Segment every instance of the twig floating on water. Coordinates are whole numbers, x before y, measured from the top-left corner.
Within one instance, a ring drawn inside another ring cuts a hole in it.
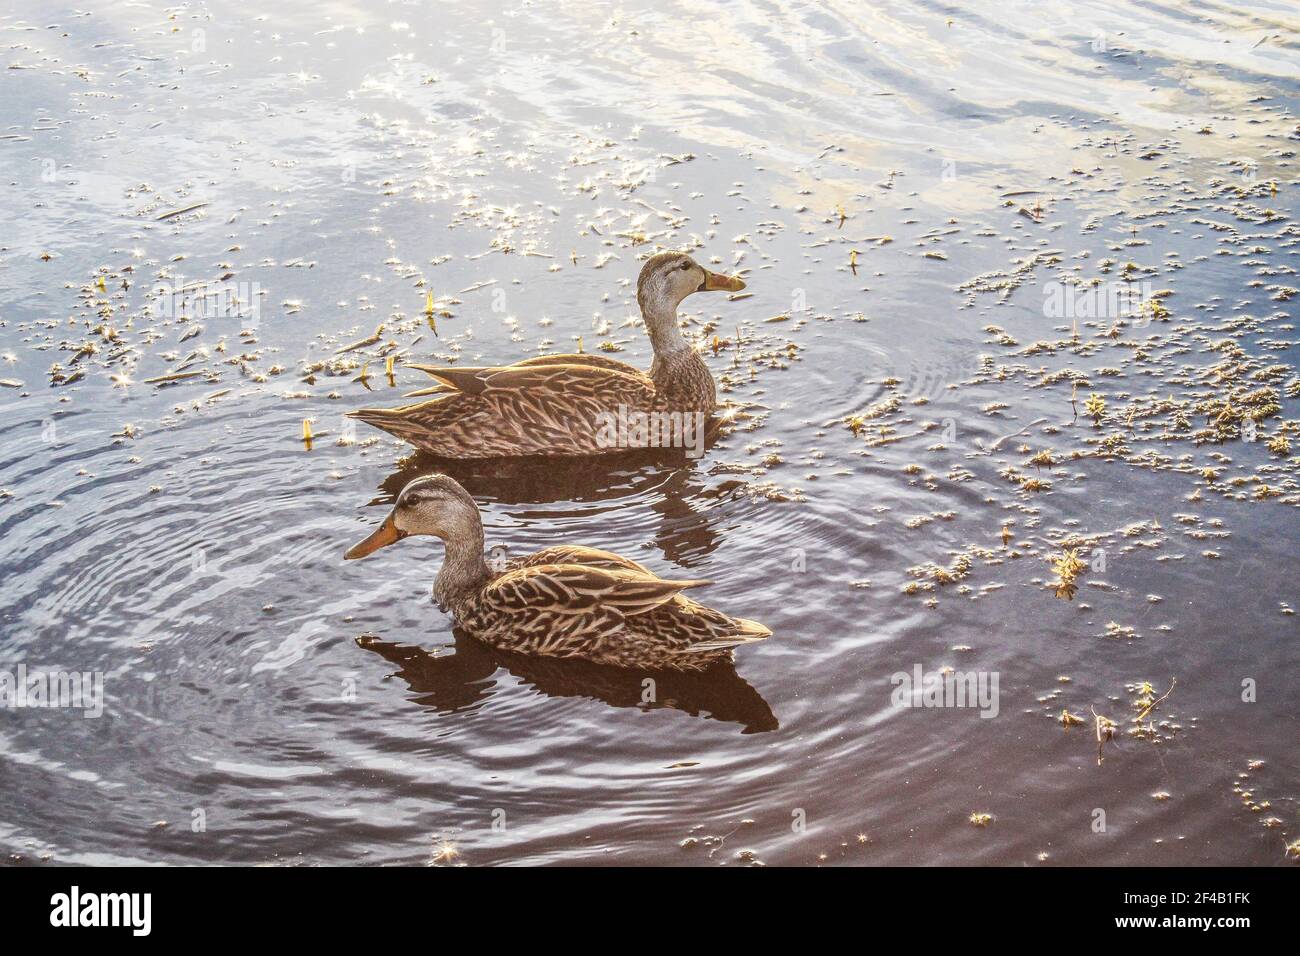
[[[155,221],[161,221],[173,218],[209,205],[210,203],[206,202],[202,202],[180,209],[171,211],[158,216]]]
[[[1147,706],[1143,711],[1136,719],[1137,724],[1142,722],[1153,710],[1171,694],[1176,684],[1176,678],[1171,678],[1171,686],[1167,692]]]

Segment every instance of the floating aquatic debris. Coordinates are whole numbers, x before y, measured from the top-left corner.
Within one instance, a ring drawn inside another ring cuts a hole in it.
[[[1067,709],[1062,709],[1058,719],[1063,727],[1081,726],[1086,724],[1086,720],[1072,713]]]
[[[205,207],[210,204],[207,202],[201,202],[178,209],[170,211],[156,217],[156,221],[162,221],[174,218]]]
[[[1072,601],[1077,591],[1077,578],[1089,567],[1081,559],[1076,548],[1068,548],[1061,554],[1049,558],[1051,568],[1057,579],[1054,586],[1054,590],[1056,597]]]
[[[1102,766],[1104,744],[1112,740],[1117,729],[1117,724],[1109,718],[1098,714],[1094,707],[1091,711],[1094,717],[1095,731],[1097,746],[1097,754],[1096,761],[1098,766]]]

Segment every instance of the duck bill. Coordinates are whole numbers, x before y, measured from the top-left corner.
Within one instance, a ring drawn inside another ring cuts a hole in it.
[[[705,282],[700,286],[700,291],[719,291],[738,292],[746,288],[746,283],[738,277],[722,275],[705,270]]]
[[[396,542],[406,535],[397,528],[391,512],[378,529],[362,541],[350,548],[344,555],[345,559],[352,560],[363,558],[380,549]]]

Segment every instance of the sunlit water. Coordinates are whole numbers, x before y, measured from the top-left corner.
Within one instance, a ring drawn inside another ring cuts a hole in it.
[[[974,3],[271,4],[94,4],[93,11],[21,0],[1,17],[0,342],[0,666],[103,672],[108,702],[98,720],[71,709],[0,710],[0,846],[13,861],[339,863],[1282,863],[1299,834],[1294,460],[1264,446],[1296,417],[1295,333],[1297,25],[1292,4]],[[342,562],[404,483],[433,465],[342,415],[428,384],[400,359],[483,364],[581,347],[649,365],[633,294],[640,259],[658,247],[684,247],[720,271],[744,271],[752,297],[687,299],[685,310],[741,426],[694,463],[637,459],[580,468],[466,468],[457,473],[482,504],[489,542],[519,554],[561,542],[624,552],[667,576],[708,577],[707,602],[772,627],[773,639],[740,652],[735,673],[659,681],[651,704],[639,675],[507,659],[454,635],[428,595],[442,552],[433,540],[408,540],[363,562]],[[1116,411],[1135,395],[1193,394],[1227,338],[1266,367],[1281,399],[1253,442],[1146,441]],[[1080,348],[1024,352],[1033,342],[1069,339],[1072,321],[1044,315],[1045,284],[1073,269],[1091,278],[1108,256],[1172,295],[1168,322],[1123,326],[1080,318]],[[998,712],[894,707],[891,675],[921,665],[998,675]],[[1106,433],[1080,407],[1092,391],[1106,395],[1115,428],[1170,458],[1159,467],[1069,452]],[[1075,599],[1054,597],[1049,562],[1068,533],[1093,537]],[[244,318],[193,301],[169,315],[159,287],[231,289]],[[1128,736],[1141,681],[1162,695],[1156,738]],[[1099,763],[1092,709],[1120,724]],[[1072,410],[1070,382],[1033,383],[1061,368],[1088,376]],[[1026,459],[1047,447],[1057,460],[1036,470]],[[423,314],[433,292],[437,336]]]

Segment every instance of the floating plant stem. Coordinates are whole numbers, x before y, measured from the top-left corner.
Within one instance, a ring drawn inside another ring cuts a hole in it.
[[[435,311],[435,301],[432,291],[426,291],[426,300],[425,315],[429,326],[437,338],[439,336],[436,322]]]
[[[1103,759],[1103,751],[1104,743],[1113,739],[1117,726],[1114,721],[1097,713],[1094,707],[1089,707],[1094,717],[1097,746],[1097,765],[1101,766]]]
[[[1140,723],[1162,702],[1171,694],[1176,684],[1176,678],[1171,678],[1171,685],[1168,691],[1160,697],[1147,704],[1141,713],[1135,718],[1135,722]]]

